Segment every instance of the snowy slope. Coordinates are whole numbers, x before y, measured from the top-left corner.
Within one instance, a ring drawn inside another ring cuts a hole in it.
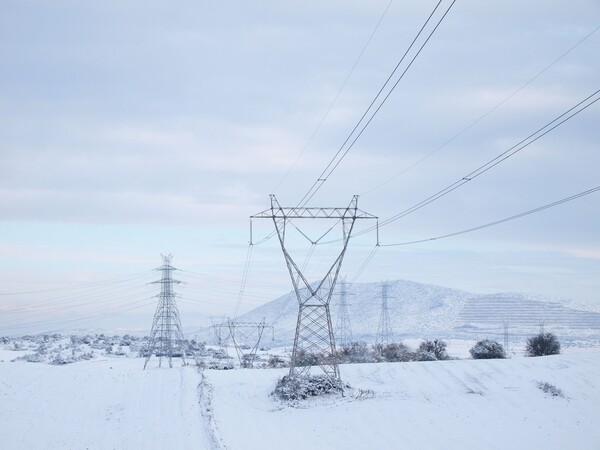
[[[503,293],[491,295],[480,295],[443,287],[403,280],[388,281],[388,304],[391,329],[396,339],[411,337],[421,338],[463,336],[481,331],[488,333],[497,333],[500,340],[504,321],[508,323],[511,333],[529,335],[543,323],[546,329],[556,332],[561,338],[600,335],[600,313],[592,308],[579,309],[567,303],[516,293]],[[350,322],[354,339],[373,340],[376,336],[381,314],[381,283],[356,283],[349,288],[346,299]],[[263,305],[240,317],[239,321],[260,321],[264,317],[266,322],[275,325],[276,340],[289,343],[293,338],[298,312],[297,300],[292,292]],[[340,298],[338,285],[331,303],[331,311],[334,328],[338,318]]]
[[[0,440],[2,448],[14,450],[49,449],[184,449],[209,448],[208,437],[201,425],[197,390],[201,377],[196,367],[175,368],[170,370],[153,368],[142,372],[143,359],[124,359],[99,360],[59,366],[21,362],[0,362],[0,390],[2,397],[2,406],[0,410]]]
[[[255,449],[344,449],[348,450],[405,448],[413,450],[439,448],[448,449],[597,449],[600,441],[600,418],[596,410],[600,402],[600,351],[550,357],[487,361],[459,360],[452,361],[342,365],[342,378],[356,388],[345,397],[330,397],[307,402],[295,407],[284,405],[269,396],[278,378],[287,372],[281,369],[259,370],[200,371],[195,367],[154,368],[142,372],[142,359],[119,358],[91,361],[59,366],[21,362],[0,362],[0,392],[3,398],[0,413],[0,441],[5,449],[206,449],[250,450]],[[561,390],[564,396],[553,397],[537,387],[537,382],[547,382]]]
[[[386,449],[390,448],[423,449],[568,449],[598,449],[600,441],[600,421],[596,408],[600,401],[600,352],[553,357],[487,361],[440,361],[436,362],[347,365],[341,367],[343,379],[363,391],[362,395],[349,396],[339,401],[320,400],[295,408],[284,406],[267,397],[279,375],[285,374],[283,370],[261,371],[242,370],[208,374],[207,378],[213,386],[213,408],[220,437],[229,450],[268,449]],[[563,391],[565,397],[553,397],[537,387],[539,381],[550,383]]]

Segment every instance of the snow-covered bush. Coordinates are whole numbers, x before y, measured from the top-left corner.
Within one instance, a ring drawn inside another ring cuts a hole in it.
[[[447,344],[442,340],[435,339],[433,340],[426,340],[421,343],[418,348],[416,358],[419,361],[427,361],[446,360],[450,359],[446,351]]]
[[[229,360],[219,360],[217,361],[210,361],[205,364],[205,367],[209,369],[216,370],[230,370],[234,369],[234,367],[233,363]]]
[[[526,356],[533,357],[560,354],[560,343],[557,337],[553,333],[547,332],[545,333],[541,333],[528,339],[527,342],[525,352]]]
[[[340,348],[337,353],[339,363],[364,363],[373,362],[373,355],[366,342],[359,341],[355,342],[352,342],[349,344]]]
[[[506,358],[505,350],[501,344],[496,341],[485,339],[477,342],[469,351],[473,359],[502,359]]]
[[[298,376],[294,377],[284,376],[278,382],[272,395],[284,401],[293,401],[306,399],[310,397],[318,396],[337,393],[343,393],[344,389],[350,386],[344,384],[341,380],[332,378],[325,375],[309,376]]]
[[[309,352],[304,349],[297,349],[295,357],[294,365],[299,367],[310,366],[318,365],[322,360],[322,356],[314,353]]]
[[[397,343],[393,342],[382,346],[381,349],[381,355],[384,360],[388,362],[405,362],[410,361],[414,359],[414,355],[406,345],[402,343]]]
[[[21,357],[14,359],[18,361],[22,360],[28,362],[41,363],[45,361],[45,356],[39,353],[34,353],[30,354],[27,354]]]
[[[277,355],[270,355],[270,356],[267,363],[268,367],[273,368],[281,368],[288,367],[288,365],[284,359]]]
[[[536,386],[544,392],[554,397],[564,397],[562,390],[551,384],[547,382],[538,381]]]
[[[204,343],[193,340],[189,341],[185,340],[184,343],[185,347],[186,355],[191,356],[202,356],[206,354],[206,348]]]

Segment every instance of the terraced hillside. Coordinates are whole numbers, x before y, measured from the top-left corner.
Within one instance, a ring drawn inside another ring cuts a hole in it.
[[[529,327],[545,324],[554,327],[576,330],[600,330],[600,313],[569,308],[558,302],[529,298],[520,294],[496,294],[470,298],[466,300],[457,318],[457,325],[496,325],[503,322],[509,322],[512,326]]]

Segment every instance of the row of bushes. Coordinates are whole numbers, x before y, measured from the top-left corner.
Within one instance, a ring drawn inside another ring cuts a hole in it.
[[[386,362],[431,361],[451,359],[446,351],[447,345],[443,340],[435,339],[422,341],[417,349],[413,351],[405,343],[394,342],[386,344],[380,344],[370,345],[362,341],[353,342],[340,348],[337,352],[337,363],[363,363]],[[556,336],[551,333],[541,333],[528,339],[525,354],[532,357],[556,354],[560,353],[560,344]],[[469,351],[473,359],[501,359],[506,358],[506,352],[502,345],[494,340],[485,339],[477,342]],[[326,355],[311,353],[305,350],[297,350],[295,366],[312,366],[331,363],[331,357]],[[288,365],[281,357],[273,355],[268,360],[268,367],[287,367]]]
[[[434,339],[421,342],[417,349],[413,350],[403,343],[395,342],[384,344],[377,344],[369,346],[366,342],[353,342],[348,345],[341,348],[338,352],[338,362],[343,363],[393,362],[426,361],[446,360],[450,358],[447,353],[446,349],[447,345],[443,340]]]
[[[560,343],[557,337],[552,333],[546,332],[530,337],[527,341],[525,351],[525,355],[531,357],[554,355],[560,353]],[[506,357],[505,350],[502,345],[495,341],[491,340],[483,340],[478,342],[474,347],[470,349],[470,353],[473,359],[500,359]]]

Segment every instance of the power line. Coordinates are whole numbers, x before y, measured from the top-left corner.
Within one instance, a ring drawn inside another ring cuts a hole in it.
[[[300,153],[292,165],[277,185],[273,191],[275,193],[280,186],[285,181],[305,152],[320,129],[325,120],[328,116],[333,107],[352,74],[357,66],[370,43],[373,37],[377,31],[383,19],[394,0],[390,0],[384,10],[366,42],[338,91],[310,137]]]
[[[239,292],[237,301],[235,309],[234,318],[238,318],[237,317],[241,303],[243,297],[247,279],[252,257],[253,251],[253,245],[254,244],[250,243],[248,248],[246,260]]]
[[[483,174],[530,145],[556,128],[580,113],[600,100],[600,89],[593,93],[551,121],[510,148],[438,192],[417,203],[409,208],[379,223],[380,226],[385,226],[420,209],[438,199],[448,194]],[[357,236],[369,232],[375,229],[373,226],[355,234]]]
[[[46,298],[25,304],[20,303],[18,307],[10,308],[0,307],[0,312],[5,313],[27,313],[40,308],[48,309],[48,307],[67,308],[92,304],[107,297],[113,297],[122,293],[131,291],[131,286],[121,286],[111,285],[113,286],[104,285],[92,290],[87,289],[83,291],[75,292],[56,297]],[[135,285],[135,289],[145,288],[145,285]],[[73,305],[73,302],[81,302],[78,304]]]
[[[5,296],[24,295],[38,293],[44,293],[90,287],[101,286],[131,281],[137,279],[146,277],[150,275],[150,272],[143,272],[141,273],[133,274],[127,278],[121,279],[123,278],[116,279],[100,280],[78,283],[58,287],[43,289],[25,291],[5,292],[1,292],[0,296]]]
[[[378,244],[374,246],[374,247],[365,260],[362,265],[359,269],[357,273],[351,281],[349,285],[353,285],[362,273],[370,263],[380,246],[379,242]]]
[[[489,110],[459,132],[438,147],[404,169],[395,175],[376,186],[361,194],[363,196],[375,191],[386,185],[390,182],[396,179],[433,155],[451,143],[476,125],[504,104],[527,86],[533,82],[577,47],[600,29],[599,26],[585,36],[534,76],[494,106]]]
[[[356,131],[361,125],[407,56],[425,29],[436,12],[442,1],[440,0],[438,2],[398,63],[368,107],[344,142],[319,176],[298,204],[304,207],[320,189],[351,149],[386,101],[429,41],[456,1],[457,0],[453,0],[419,48],[406,67],[392,86],[349,145],[344,152],[344,147],[352,138]]]
[[[600,186],[596,186],[596,187],[545,205],[498,220],[488,223],[456,232],[430,238],[404,242],[391,244],[379,244],[383,247],[408,245],[433,241],[468,233],[490,227],[530,215],[562,204],[568,202],[572,201],[581,197],[586,196],[595,192],[600,191]]]
[[[45,320],[41,321],[16,324],[0,327],[0,330],[10,330],[26,328],[30,330],[34,329],[39,331],[49,333],[60,330],[58,328],[48,328],[48,325],[58,326],[62,324],[63,328],[67,324],[74,322],[73,326],[93,322],[126,312],[148,306],[155,302],[151,299],[142,299],[112,310],[108,313],[92,313],[84,316],[72,317],[68,319]],[[139,304],[144,301],[146,303]]]
[[[425,22],[404,53],[402,57],[381,88],[352,130],[342,145],[317,179],[298,203],[297,207],[304,207],[308,203],[346,156],[394,90],[425,46],[429,41],[444,19],[456,1],[454,0],[443,14],[402,73],[393,85],[375,110],[343,154],[341,153],[346,145],[350,140],[376,102],[392,79],[394,75],[413,47],[427,26],[442,2],[444,0],[439,0],[427,18]],[[254,245],[259,245],[267,241],[275,236],[275,231],[273,231]]]

